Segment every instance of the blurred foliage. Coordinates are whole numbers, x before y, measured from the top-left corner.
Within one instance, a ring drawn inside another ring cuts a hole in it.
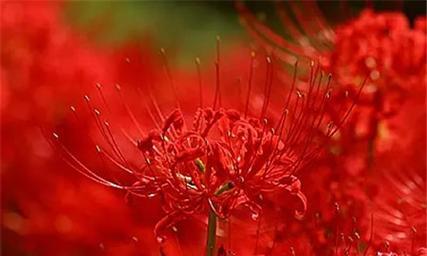
[[[170,58],[174,58],[180,64],[193,64],[191,60],[198,56],[202,58],[211,56],[215,48],[215,39],[218,34],[227,45],[238,39],[245,34],[240,25],[232,2],[193,2],[153,1],[125,1],[121,2],[95,1],[81,1],[68,3],[66,15],[68,20],[80,29],[86,32],[100,42],[114,45],[129,40],[151,40],[155,47],[167,49]]]
[[[131,40],[139,41],[143,44],[150,43],[156,48],[165,48],[168,53],[168,58],[180,65],[192,65],[194,57],[208,58],[213,56],[215,49],[215,36],[220,35],[223,40],[222,47],[233,43],[247,36],[238,19],[238,15],[234,7],[233,1],[160,1],[149,0],[145,1],[77,1],[67,3],[66,19],[100,43],[110,45],[114,45]],[[367,6],[367,1],[319,1],[319,7],[332,25],[342,22],[349,18],[339,14],[343,5],[349,6],[352,15],[356,15],[363,8]],[[425,1],[373,1],[371,6],[378,10],[403,10],[411,20],[420,15],[425,15],[425,5]],[[258,18],[267,23],[278,32],[283,32],[275,10],[275,4],[271,1],[246,1],[248,6],[257,14]],[[286,32],[281,35],[287,38]],[[290,2],[285,2],[286,7]]]

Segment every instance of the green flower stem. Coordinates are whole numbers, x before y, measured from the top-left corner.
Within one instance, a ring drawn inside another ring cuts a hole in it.
[[[214,256],[216,249],[216,235],[217,221],[217,217],[215,213],[211,207],[209,208],[208,225],[207,235],[206,250],[206,256]],[[234,184],[231,182],[225,182],[214,194],[218,196],[234,187]],[[206,168],[204,164],[200,159],[196,159],[194,162],[195,166],[196,165],[200,172],[204,173]]]
[[[214,256],[216,244],[216,233],[217,221],[217,217],[213,210],[211,209],[209,210],[208,227],[207,238],[206,255],[209,256]]]

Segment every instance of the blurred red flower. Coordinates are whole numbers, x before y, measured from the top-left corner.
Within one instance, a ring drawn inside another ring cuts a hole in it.
[[[348,124],[336,134],[331,143],[329,152],[312,170],[301,177],[302,182],[316,185],[302,188],[309,202],[306,219],[298,224],[303,236],[308,237],[315,252],[325,254],[343,254],[357,251],[356,244],[363,253],[367,245],[373,251],[403,254],[408,253],[415,254],[427,245],[422,241],[425,236],[426,215],[423,209],[425,205],[425,164],[426,160],[425,123],[426,45],[425,17],[417,18],[411,28],[406,17],[400,12],[379,13],[368,9],[346,22],[332,28],[315,2],[301,2],[277,3],[276,9],[288,40],[259,20],[246,5],[239,2],[237,6],[244,24],[251,35],[266,51],[274,53],[285,64],[291,63],[298,57],[318,60],[335,78],[343,96],[362,80],[369,77],[356,109],[349,117]],[[340,110],[333,107],[326,112],[333,118]],[[404,202],[390,198],[391,194],[401,196],[405,193]],[[399,214],[394,219],[386,214]],[[418,231],[412,235],[411,225]],[[340,211],[332,211],[335,204]],[[386,241],[387,246],[378,246]],[[373,219],[373,231],[371,227],[371,219]],[[407,172],[406,176],[399,172]]]
[[[1,130],[2,226],[2,251],[6,254],[38,253],[45,255],[68,255],[73,253],[106,254],[139,254],[148,248],[159,248],[152,234],[153,221],[160,210],[156,203],[150,203],[154,208],[131,207],[123,202],[123,196],[85,180],[63,165],[62,161],[56,159],[42,132],[42,128],[49,124],[59,127],[70,135],[70,143],[77,147],[86,148],[88,143],[81,139],[81,132],[89,128],[84,121],[76,123],[66,110],[70,104],[90,91],[96,91],[95,82],[111,82],[120,70],[119,66],[128,64],[122,55],[129,51],[138,51],[141,47],[131,47],[111,53],[96,46],[65,23],[62,16],[64,4],[59,2],[12,2],[1,3],[1,32],[2,36],[1,53]],[[138,63],[141,73],[149,69],[149,57],[145,53],[145,63]],[[138,213],[154,217],[139,218]]]

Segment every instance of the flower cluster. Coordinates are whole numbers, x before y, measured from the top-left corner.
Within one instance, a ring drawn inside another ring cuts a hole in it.
[[[425,167],[425,142],[425,103],[426,63],[426,42],[425,17],[417,17],[412,28],[406,17],[400,12],[376,12],[370,9],[363,10],[360,15],[332,28],[315,2],[292,3],[277,3],[277,12],[288,40],[259,20],[247,6],[241,3],[237,5],[244,25],[257,41],[267,52],[277,52],[279,57],[285,64],[290,62],[297,56],[319,59],[320,63],[335,76],[342,90],[352,90],[353,86],[369,76],[368,82],[358,102],[358,107],[349,117],[347,125],[341,129],[331,141],[328,154],[318,163],[318,168],[305,177],[301,177],[302,182],[318,184],[305,191],[309,204],[306,221],[296,224],[301,232],[310,238],[314,252],[326,252],[337,255],[364,254],[375,251],[382,255],[386,253],[400,255],[423,253],[426,244],[422,241],[425,236],[425,188],[426,184]],[[338,110],[333,107],[326,112],[334,118]],[[307,12],[316,18],[311,20],[306,20]],[[423,124],[417,129],[415,123]],[[393,164],[389,164],[390,159],[394,159]],[[385,182],[378,184],[379,179]]]
[[[256,217],[262,210],[263,197],[270,192],[285,191],[301,200],[302,209],[294,212],[299,219],[303,216],[306,206],[306,200],[301,190],[301,184],[296,175],[318,157],[327,140],[337,132],[355,104],[343,104],[341,118],[334,123],[326,117],[325,111],[331,105],[332,91],[331,77],[326,77],[312,62],[310,78],[306,81],[296,81],[296,74],[286,93],[281,92],[282,104],[279,111],[269,109],[270,101],[277,98],[271,95],[273,91],[285,90],[279,84],[275,84],[273,62],[270,57],[266,57],[265,68],[267,75],[264,84],[263,100],[254,106],[259,110],[250,108],[250,99],[256,92],[251,92],[252,84],[259,75],[254,75],[255,53],[250,59],[247,95],[241,111],[223,106],[227,101],[233,100],[233,95],[222,95],[219,83],[221,75],[219,61],[217,60],[215,86],[211,89],[205,86],[204,93],[200,92],[196,95],[214,94],[212,106],[204,106],[201,100],[194,106],[194,102],[185,102],[196,112],[184,111],[179,96],[179,92],[175,86],[177,79],[171,79],[171,88],[175,95],[172,100],[174,106],[168,115],[163,114],[162,108],[149,89],[139,95],[139,100],[147,101],[144,116],[148,116],[156,128],[150,129],[147,121],[140,120],[129,105],[129,100],[123,95],[121,86],[116,85],[115,89],[133,128],[123,130],[124,121],[116,121],[117,115],[108,112],[112,102],[105,102],[108,88],[98,85],[102,100],[96,107],[89,96],[85,96],[85,101],[94,120],[99,139],[94,145],[103,165],[90,167],[62,142],[61,135],[54,132],[54,145],[72,167],[86,176],[102,184],[127,191],[131,195],[146,197],[160,196],[167,214],[156,226],[156,235],[162,242],[165,229],[176,225],[178,221],[193,215],[202,215],[211,210],[217,217],[225,219],[241,206],[247,206]],[[136,135],[130,135],[129,130],[137,131]],[[223,91],[228,81],[222,83]],[[72,111],[76,114],[76,109],[72,106]],[[200,84],[196,89],[202,90]],[[261,114],[255,115],[255,110]]]
[[[87,253],[95,255],[229,255],[426,255],[426,121],[425,98],[426,68],[426,17],[415,19],[412,26],[401,12],[379,12],[368,9],[342,23],[332,26],[314,1],[273,3],[284,29],[284,36],[259,20],[245,3],[237,2],[237,10],[244,26],[258,45],[250,50],[242,46],[222,47],[218,37],[216,58],[212,68],[196,58],[196,68],[190,70],[170,65],[164,49],[157,58],[146,37],[142,43],[131,41],[110,49],[96,45],[63,21],[64,3],[2,3],[1,104],[2,251],[6,254],[29,254],[58,255]]]

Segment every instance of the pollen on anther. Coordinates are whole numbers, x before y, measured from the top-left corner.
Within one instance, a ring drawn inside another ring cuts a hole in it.
[[[358,232],[354,232],[354,237],[355,235],[356,239],[360,240],[361,237],[360,236]]]
[[[263,120],[262,118],[262,123],[265,125],[269,124],[268,123],[268,121],[265,117]]]
[[[370,74],[370,76],[372,80],[376,80],[380,78],[380,72],[377,70],[373,70]]]
[[[336,212],[339,212],[340,211],[340,207],[338,203],[336,202],[335,201],[334,205]]]
[[[348,97],[349,95],[349,91],[347,89],[345,92],[345,97]]]

